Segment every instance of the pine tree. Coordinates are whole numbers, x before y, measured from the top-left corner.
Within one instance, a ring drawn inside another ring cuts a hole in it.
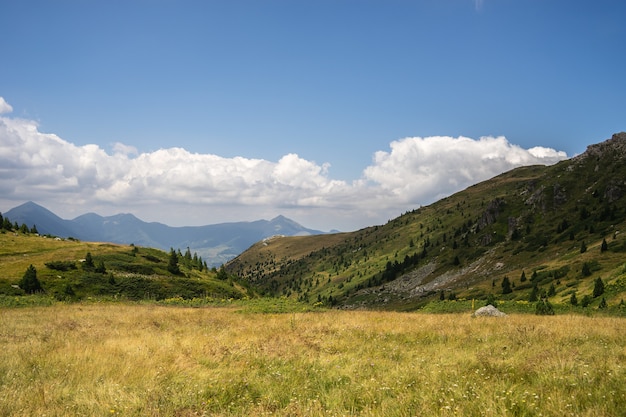
[[[27,269],[19,283],[19,287],[27,293],[32,294],[44,291],[37,277],[37,272],[34,266],[31,264]]]
[[[502,289],[502,294],[508,294],[512,292],[511,284],[508,277],[505,276],[502,281],[501,285]]]
[[[537,286],[538,285],[534,285],[529,296],[529,302],[536,302],[538,299],[538,294],[539,290]]]
[[[520,279],[521,282],[525,282],[527,279],[525,273],[525,271],[522,271],[522,273]]]
[[[575,292],[573,292],[570,298],[570,304],[574,306],[576,306],[578,305],[578,301]]]
[[[179,275],[180,274],[180,270],[178,264],[178,256],[175,250],[172,248],[170,252],[169,260],[167,270],[171,273],[175,275]]]
[[[586,277],[591,275],[591,271],[589,266],[588,263],[584,262],[582,268],[581,273],[583,277]]]
[[[607,251],[608,249],[608,242],[607,244],[606,239],[603,238],[603,240],[601,246],[601,253],[603,253]]]
[[[605,298],[603,297],[598,307],[598,309],[606,309],[608,306]]]
[[[582,241],[580,249],[580,253],[585,253],[587,251],[587,247],[584,241]]]
[[[593,295],[593,299],[603,294],[604,292],[604,284],[601,278],[597,278],[594,283]]]
[[[83,270],[91,271],[92,270],[95,268],[94,262],[92,256],[90,252],[87,252],[85,259],[82,265]]]

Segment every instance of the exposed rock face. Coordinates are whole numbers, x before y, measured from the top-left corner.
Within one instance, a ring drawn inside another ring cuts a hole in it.
[[[480,219],[478,221],[478,227],[481,229],[496,222],[498,217],[500,213],[500,209],[504,206],[505,202],[502,198],[496,198],[489,203],[486,209],[482,214]]]
[[[618,158],[622,158],[626,157],[626,132],[621,132],[612,135],[612,138],[600,143],[588,146],[586,151],[573,159],[576,160],[581,161],[588,158],[594,158],[599,159],[608,153],[613,155]]]
[[[491,317],[503,317],[507,316],[506,314],[502,312],[492,305],[489,305],[482,307],[475,311],[473,314],[474,317],[484,316]]]

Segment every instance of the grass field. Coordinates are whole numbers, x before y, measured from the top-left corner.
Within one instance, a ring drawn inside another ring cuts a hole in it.
[[[626,322],[621,318],[609,317],[509,315],[505,318],[473,318],[468,314],[434,314],[352,311],[295,312],[278,314],[262,314],[231,307],[190,308],[158,305],[86,303],[0,309],[0,415],[37,415],[256,416],[448,416],[622,416],[626,407]]]

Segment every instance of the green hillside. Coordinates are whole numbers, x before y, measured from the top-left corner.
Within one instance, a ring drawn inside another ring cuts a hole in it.
[[[579,307],[584,304],[591,308],[620,309],[626,296],[626,237],[622,232],[626,226],[626,133],[620,133],[605,142],[591,146],[584,154],[552,166],[533,166],[519,168],[478,184],[428,206],[408,212],[384,225],[372,227],[349,233],[294,238],[284,237],[260,242],[227,264],[227,270],[267,295],[288,297],[311,303],[320,303],[347,308],[375,308],[405,310],[420,308],[429,302],[444,299],[486,299],[531,301],[544,299],[557,306],[571,305],[573,294]]]
[[[188,253],[175,252],[178,270],[170,267],[171,254],[155,249],[134,246],[66,240],[13,230],[9,231],[3,229],[0,233],[0,297],[27,295],[33,293],[44,294],[58,300],[72,301],[90,298],[137,300],[144,299],[159,300],[176,297],[189,298],[200,297],[241,298],[247,294],[246,289],[232,283],[224,274],[214,270],[209,270]],[[31,290],[21,282],[31,264],[41,288]]]

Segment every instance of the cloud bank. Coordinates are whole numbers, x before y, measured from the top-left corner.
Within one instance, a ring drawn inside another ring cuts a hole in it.
[[[376,152],[370,165],[364,168],[361,178],[350,182],[332,179],[329,165],[303,159],[296,154],[286,154],[277,161],[194,153],[175,147],[140,154],[135,147],[119,143],[112,144],[112,154],[94,144],[77,146],[53,134],[41,132],[35,121],[0,115],[0,191],[3,206],[7,209],[28,200],[37,202],[68,218],[91,211],[105,215],[131,211],[144,220],[158,221],[171,225],[211,224],[227,221],[254,220],[284,214],[312,228],[350,230],[383,222],[406,211],[431,202],[518,166],[534,164],[553,164],[567,157],[566,153],[542,147],[525,149],[510,143],[503,137],[411,137],[391,142],[390,150]],[[13,108],[0,97],[0,113],[9,114]]]

